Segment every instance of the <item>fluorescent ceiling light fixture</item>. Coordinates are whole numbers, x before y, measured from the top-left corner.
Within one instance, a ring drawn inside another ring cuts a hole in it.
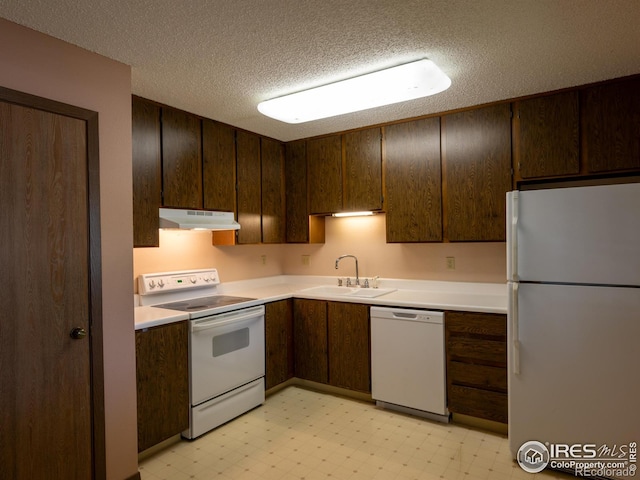
[[[409,63],[315,88],[261,102],[257,108],[262,114],[287,123],[301,123],[424,97],[442,92],[450,86],[452,80],[434,63],[427,58]]]
[[[370,211],[355,211],[353,212],[345,212],[335,213],[331,215],[334,217],[345,217],[364,216],[370,216],[374,215],[374,212]]]

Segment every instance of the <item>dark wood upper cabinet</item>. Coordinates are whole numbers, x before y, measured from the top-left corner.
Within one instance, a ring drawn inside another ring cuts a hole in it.
[[[337,212],[342,210],[343,202],[342,192],[343,188],[342,163],[342,138],[339,134],[327,137],[308,140],[307,145],[308,182],[310,210],[310,214],[325,214]]]
[[[309,212],[306,143],[305,139],[286,143],[285,148],[285,170],[286,192],[286,243],[325,243],[325,221],[323,216],[310,216]]]
[[[582,140],[583,153],[588,172],[595,173],[614,172],[624,170],[640,169],[640,78],[635,78],[587,88],[581,92],[581,107],[583,135]]]
[[[235,129],[225,124],[206,119],[202,123],[203,177],[204,199],[204,209],[211,210],[236,212],[236,162]]]
[[[202,165],[201,122],[198,117],[183,111],[167,107],[162,107],[162,145],[163,167],[163,205],[167,207],[202,209],[203,205],[202,184]]]
[[[261,169],[260,146],[260,136],[239,130],[236,138],[237,160],[237,198],[238,220],[241,226],[237,238],[239,244],[256,244],[261,242]]]
[[[381,128],[372,128],[348,133],[344,135],[344,164],[345,168],[344,175],[344,185],[343,210],[348,211],[382,210],[382,168],[381,145]]]
[[[516,178],[524,179],[578,174],[580,170],[578,91],[571,91],[514,102],[514,162]]]
[[[261,141],[262,193],[262,243],[286,243],[286,229],[285,212],[286,208],[285,199],[285,167],[284,144],[278,141],[262,137]]]
[[[440,138],[440,117],[434,117],[425,119],[386,126],[384,135],[386,152],[385,171],[386,195],[385,201],[386,211],[386,242],[429,242],[442,241],[442,200]]]
[[[159,208],[162,203],[162,172],[160,107],[141,98],[132,97],[132,129],[133,213],[134,247],[159,247]]]
[[[287,226],[286,237],[287,242],[294,243],[306,243],[309,241],[308,220],[309,216],[307,184],[306,142],[303,139],[302,141],[288,142],[285,149],[286,159],[285,167],[286,187],[286,224]]]
[[[451,241],[505,241],[505,216],[506,192],[511,189],[511,105],[504,103],[442,116],[442,139],[444,176],[446,183],[444,192],[445,230],[446,237]]]

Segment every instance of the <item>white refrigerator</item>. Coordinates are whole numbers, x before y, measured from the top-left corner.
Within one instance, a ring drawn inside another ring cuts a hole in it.
[[[507,271],[509,291],[508,329],[509,413],[509,444],[514,459],[523,443],[537,441],[550,448],[551,454],[569,461],[615,457],[634,466],[633,446],[640,442],[640,183],[620,184],[508,192],[507,197]],[[628,471],[600,470],[600,478],[640,478],[640,473],[630,476]],[[556,468],[572,471],[571,463],[555,462]],[[569,453],[564,445],[578,445]]]

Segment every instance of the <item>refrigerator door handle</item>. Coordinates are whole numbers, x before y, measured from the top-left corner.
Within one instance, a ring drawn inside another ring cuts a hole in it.
[[[512,368],[513,375],[520,375],[520,353],[519,330],[518,307],[518,284],[512,282],[510,292],[508,309],[511,331],[510,341],[512,342],[511,354]]]
[[[507,230],[506,234],[507,238],[507,279],[510,281],[518,281],[518,276],[517,260],[518,256],[517,234],[518,222],[518,207],[519,191],[512,191],[507,193]]]

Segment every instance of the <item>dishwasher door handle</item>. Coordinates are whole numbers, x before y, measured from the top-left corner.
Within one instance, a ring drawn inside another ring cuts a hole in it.
[[[414,313],[407,313],[394,311],[393,313],[393,317],[395,318],[402,319],[411,319],[416,320],[418,317],[418,315]]]

